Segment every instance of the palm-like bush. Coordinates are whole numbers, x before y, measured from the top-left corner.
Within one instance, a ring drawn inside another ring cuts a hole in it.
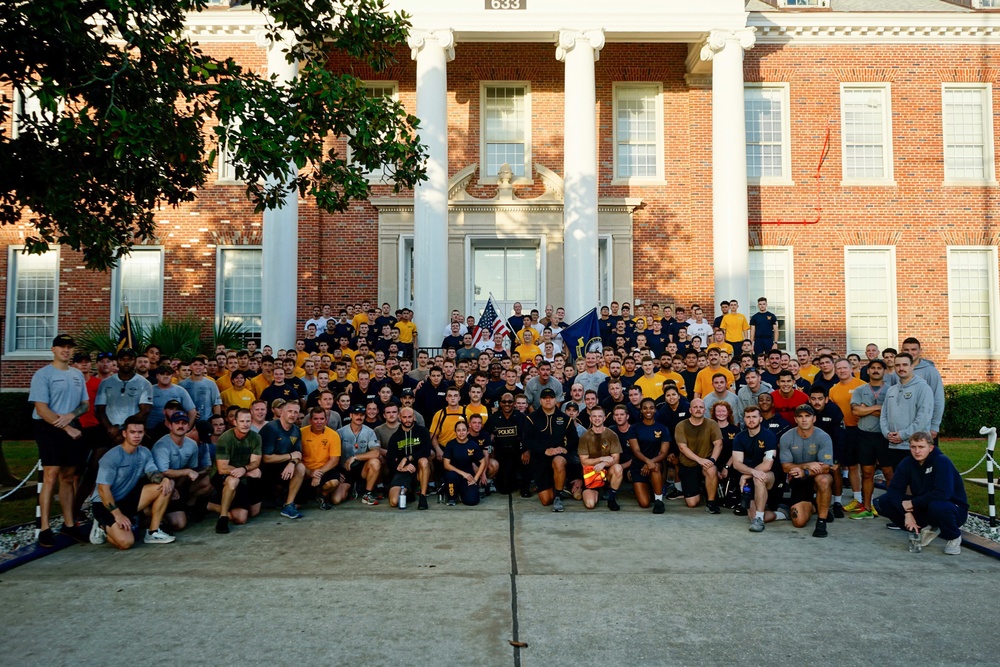
[[[229,349],[242,349],[249,333],[241,322],[229,322],[222,326],[214,326],[210,336],[206,335],[205,326],[192,311],[182,317],[167,316],[160,323],[147,327],[133,320],[134,345],[137,350],[143,350],[148,345],[154,343],[160,347],[162,356],[168,359],[172,357],[188,359],[198,354],[212,355],[217,344],[223,344]],[[120,321],[111,327],[92,326],[75,335],[78,349],[86,353],[116,350],[122,325]]]

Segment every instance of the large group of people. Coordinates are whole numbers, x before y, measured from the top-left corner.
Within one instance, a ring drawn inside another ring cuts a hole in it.
[[[77,540],[129,549],[138,530],[145,543],[169,543],[190,522],[213,516],[217,533],[226,534],[272,505],[287,519],[299,519],[310,506],[324,511],[346,502],[428,509],[429,495],[448,505],[475,505],[492,493],[517,494],[562,513],[572,499],[589,511],[601,505],[619,511],[626,491],[640,507],[662,516],[671,500],[718,515],[724,508],[746,518],[753,533],[784,519],[803,529],[815,514],[812,536],[827,537],[829,523],[844,518],[863,520],[883,515],[893,527],[919,532],[925,544],[941,534],[947,554],[958,554],[968,505],[960,477],[936,445],[945,403],[941,377],[916,338],[906,337],[899,350],[868,345],[864,355],[837,355],[831,348],[780,350],[779,321],[762,297],[748,320],[735,301],[721,303],[721,314],[710,323],[699,306],[681,307],[613,303],[600,309],[600,345],[581,353],[564,343],[565,311],[551,306],[526,312],[516,303],[506,322],[511,333],[494,337],[456,310],[440,332],[440,347],[420,347],[411,311],[369,304],[316,307],[292,349],[276,350],[249,340],[243,350],[216,348],[214,357],[166,358],[157,344],[85,355],[66,334],[53,339],[53,362],[34,374],[30,394],[43,475],[40,545],[55,544],[49,524],[57,486],[64,523],[61,532]],[[889,491],[873,501],[876,470],[884,475]],[[95,518],[88,536],[81,520],[86,502]]]

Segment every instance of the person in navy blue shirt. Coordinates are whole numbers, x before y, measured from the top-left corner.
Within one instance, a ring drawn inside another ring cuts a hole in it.
[[[629,443],[633,459],[629,472],[629,478],[632,482],[635,496],[640,507],[647,509],[650,505],[650,488],[653,494],[653,514],[660,514],[664,513],[662,464],[666,461],[672,437],[666,425],[655,420],[656,410],[655,402],[650,398],[644,398],[640,405],[641,420],[633,426]]]
[[[477,505],[480,501],[479,484],[485,481],[487,467],[483,449],[474,441],[469,438],[469,430],[467,424],[463,421],[455,424],[456,437],[445,445],[443,458],[444,460],[445,480],[448,496],[447,505],[452,506],[457,505],[457,499],[461,499],[462,503],[469,506]]]

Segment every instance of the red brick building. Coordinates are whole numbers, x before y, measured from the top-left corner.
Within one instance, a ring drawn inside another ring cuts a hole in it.
[[[719,0],[691,3],[638,0],[613,6],[557,0],[485,1],[411,0],[391,3],[413,14],[410,49],[400,49],[396,66],[376,74],[333,54],[329,67],[358,73],[376,94],[395,95],[423,120],[422,139],[431,147],[430,180],[414,193],[393,194],[384,184],[342,216],[322,213],[307,198],[290,210],[255,216],[223,164],[215,181],[190,205],[160,213],[157,243],[138,249],[112,275],[89,273],[71,250],[31,258],[17,252],[26,227],[0,228],[0,294],[4,294],[2,389],[20,389],[48,354],[52,334],[114,321],[124,295],[134,315],[155,318],[192,312],[209,322],[236,317],[263,329],[265,341],[283,347],[314,304],[370,299],[415,307],[423,344],[436,344],[450,308],[475,313],[491,291],[503,305],[565,304],[571,318],[612,299],[688,305],[738,297],[745,314],[763,294],[782,319],[782,344],[861,351],[868,342],[897,347],[903,337],[916,334],[948,382],[998,380],[1000,351],[995,86],[1000,74],[1000,15],[989,10],[992,0]],[[284,65],[255,40],[262,18],[248,11],[217,8],[191,17],[191,33],[210,51],[268,71]],[[297,302],[281,293],[297,275]]]

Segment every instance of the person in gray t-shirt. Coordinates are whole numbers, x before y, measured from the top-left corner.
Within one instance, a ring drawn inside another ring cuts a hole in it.
[[[187,524],[187,511],[195,512],[196,505],[201,512],[205,508],[199,501],[206,498],[213,491],[208,475],[211,465],[203,465],[200,448],[197,442],[185,436],[189,431],[189,417],[184,411],[175,411],[171,416],[169,422],[169,433],[158,440],[153,446],[151,452],[158,470],[166,477],[174,481],[178,497],[170,503],[165,519],[169,526],[174,530],[183,530]]]
[[[798,528],[805,526],[811,516],[813,509],[812,498],[815,491],[816,499],[817,522],[813,537],[827,537],[826,525],[831,501],[833,479],[831,473],[833,461],[833,444],[829,435],[815,427],[816,413],[809,404],[803,404],[795,409],[796,429],[785,432],[780,439],[779,455],[782,468],[788,476],[792,492],[790,502],[792,523]]]
[[[152,387],[148,380],[135,374],[135,352],[130,348],[124,348],[117,354],[118,374],[107,378],[100,384],[95,402],[95,414],[108,432],[112,442],[118,444],[122,443],[121,427],[128,418],[138,414],[145,422],[152,404]]]

